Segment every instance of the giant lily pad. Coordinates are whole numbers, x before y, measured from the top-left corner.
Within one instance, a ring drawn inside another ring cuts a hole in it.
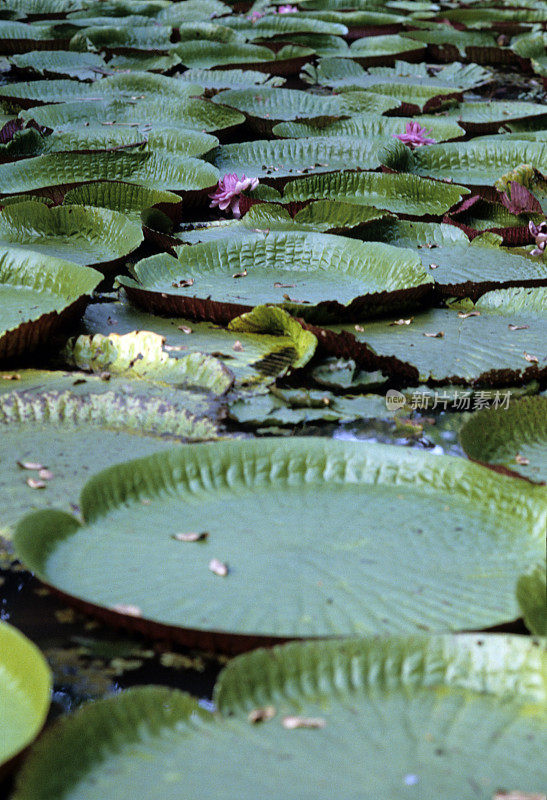
[[[357,138],[358,137],[311,137],[304,139],[290,139],[274,141],[262,140],[222,145],[215,153],[214,162],[221,174],[232,173],[243,173],[257,177],[267,177],[274,180],[290,176],[294,177],[300,174],[378,168],[381,163],[377,143]]]
[[[425,45],[419,42],[412,41],[402,36],[396,35],[384,35],[382,36],[366,36],[353,42],[350,48],[349,56],[362,65],[367,66],[377,64],[384,66],[394,62],[398,58],[404,60],[419,60],[425,53]]]
[[[342,173],[327,175],[313,175],[288,182],[284,189],[281,202],[305,201],[312,199],[327,199],[369,206],[394,212],[419,216],[432,215],[441,215],[447,211],[470,191],[464,187],[447,185],[410,175],[404,175],[373,173]]]
[[[182,157],[202,156],[218,144],[218,139],[209,134],[185,128],[154,125],[151,129],[149,126],[115,124],[106,126],[99,123],[87,123],[84,125],[80,124],[68,125],[55,131],[45,142],[45,148],[50,152],[81,150],[102,150],[133,145],[150,151]]]
[[[533,633],[539,636],[547,636],[547,616],[545,613],[545,598],[547,593],[546,570],[545,564],[538,566],[535,570],[528,575],[522,576],[517,585],[517,598],[521,607],[524,620],[529,630]]]
[[[511,121],[518,120],[528,120],[537,118],[546,125],[547,113],[543,104],[517,101],[509,102],[484,102],[470,102],[462,103],[457,107],[448,111],[448,115],[453,117],[469,132],[476,134],[481,133],[494,132]]]
[[[441,117],[425,116],[416,118],[402,117],[389,117],[379,116],[380,109],[376,105],[374,109],[375,114],[364,113],[354,114],[348,119],[337,120],[321,126],[306,122],[286,122],[277,124],[273,129],[274,136],[285,138],[297,138],[313,136],[347,136],[382,137],[390,139],[394,136],[405,132],[407,123],[417,121],[426,128],[429,134],[438,141],[458,138],[463,136],[464,132],[455,121],[445,119]]]
[[[92,468],[99,469],[137,455],[144,456],[165,448],[167,443],[213,439],[219,436],[218,419],[222,410],[218,396],[199,384],[203,367],[203,356],[193,370],[180,368],[178,387],[147,383],[143,380],[132,380],[129,370],[122,378],[113,377],[106,381],[100,377],[77,372],[67,373],[22,370],[18,382],[6,382],[0,395],[0,430],[6,453],[0,468],[0,484],[3,500],[0,516],[0,535],[9,536],[18,520],[27,510],[60,506],[68,511],[78,502],[79,489]],[[50,476],[47,480],[40,479],[39,470],[22,469],[18,464],[35,464],[47,469]]]
[[[21,118],[27,121],[33,120],[38,124],[53,129],[70,124],[90,122],[115,123],[137,123],[167,127],[178,126],[185,129],[191,128],[203,132],[214,131],[238,125],[244,121],[244,116],[238,111],[196,97],[184,98],[178,97],[176,103],[169,103],[161,96],[156,99],[136,101],[110,98],[84,102],[82,100],[35,107],[20,112]]]
[[[216,70],[192,68],[187,70],[179,76],[179,80],[189,81],[210,90],[235,89],[245,89],[254,86],[269,87],[280,86],[284,84],[285,80],[278,76],[271,76],[264,72],[253,70],[232,69]]]
[[[0,186],[4,194],[11,194],[54,186],[66,186],[98,180],[115,180],[128,181],[156,189],[185,191],[202,189],[213,186],[217,182],[218,172],[213,166],[197,159],[147,152],[99,151],[83,153],[58,152],[0,165]]]
[[[67,102],[78,100],[92,101],[107,98],[124,98],[129,102],[135,103],[135,99],[144,100],[155,100],[168,95],[183,103],[192,95],[202,93],[199,86],[158,75],[137,72],[126,75],[116,75],[98,80],[91,84],[72,80],[49,80],[15,83],[0,87],[0,97],[11,104],[27,108],[36,104]]]
[[[529,164],[543,172],[547,172],[547,143],[530,141],[478,139],[466,142],[445,143],[421,147],[412,151],[401,143],[394,143],[385,150],[383,163],[393,169],[438,179],[450,179],[466,185],[476,185],[491,186],[505,172],[522,163]]]
[[[257,65],[264,62],[272,66],[271,62],[275,62],[275,54],[269,48],[248,43],[236,42],[226,42],[198,41],[186,41],[176,45],[173,49],[185,67],[206,69],[221,66],[243,66],[247,64]]]
[[[19,525],[14,537],[15,553],[39,578],[79,603],[115,619],[174,636],[236,649],[267,639],[348,634],[479,628],[511,620],[519,614],[515,593],[517,579],[544,559],[545,489],[501,475],[467,461],[392,446],[328,440],[295,438],[288,440],[240,440],[182,447],[113,467],[94,476],[83,489],[79,505],[85,523],[54,509],[29,515]],[[186,531],[208,531],[207,541],[183,545],[173,537]],[[115,610],[120,604],[137,607],[138,620]],[[213,558],[227,566],[223,578],[212,570]],[[80,569],[84,552],[86,569]]]
[[[81,206],[49,207],[43,203],[31,201],[9,205],[0,212],[0,245],[5,246],[21,246],[44,254],[66,259],[79,264],[95,264],[120,259],[137,248],[143,239],[141,226],[116,211]]]
[[[64,796],[90,800],[108,795],[130,796],[137,782],[142,800],[154,800],[160,787],[164,800],[174,800],[182,795],[223,797],[291,796],[296,786],[301,800],[325,800],[333,797],[372,800],[379,796],[406,796],[416,785],[423,800],[460,800],[469,785],[478,785],[477,799],[490,800],[500,787],[518,787],[521,798],[543,791],[541,761],[546,742],[544,677],[546,652],[538,641],[523,637],[467,635],[293,643],[270,650],[260,650],[233,660],[221,674],[214,689],[218,715],[202,709],[193,697],[162,687],[137,688],[92,704],[60,722],[35,747],[18,780],[14,800],[60,800]],[[265,719],[264,724],[253,724],[252,719]]]
[[[100,273],[90,268],[21,248],[5,248],[0,248],[0,360],[23,355],[45,344],[49,336],[60,327],[74,320],[85,308],[87,298],[103,278]]]
[[[62,75],[83,80],[94,80],[107,70],[105,60],[97,53],[79,53],[60,50],[44,51],[37,50],[12,56],[10,60],[18,69],[32,71],[42,76],[50,74],[57,75]]]
[[[509,249],[501,247],[502,237],[489,233],[478,236],[470,242],[463,232],[454,226],[398,220],[382,220],[370,225],[362,234],[363,238],[382,241],[402,247],[413,247],[418,251],[424,267],[432,275],[436,285],[444,294],[471,297],[475,298],[491,289],[514,286],[532,286],[547,285],[547,266],[541,258],[533,257],[524,249]]]
[[[3,621],[0,622],[0,773],[3,766],[30,744],[39,732],[45,720],[50,702],[51,682],[51,674],[47,663],[37,647],[15,628]]]
[[[260,387],[268,384],[289,371],[304,366],[314,354],[317,341],[314,335],[307,331],[284,310],[273,307],[258,308],[231,321],[229,330],[204,322],[195,322],[181,317],[173,318],[157,317],[139,310],[123,298],[120,302],[91,304],[86,311],[83,321],[83,328],[92,336],[98,333],[111,334],[114,325],[117,334],[125,334],[137,330],[153,330],[165,339],[165,345],[171,357],[180,358],[189,353],[206,353],[221,359],[235,376],[237,387],[249,386]]]
[[[472,460],[503,466],[532,480],[544,482],[547,480],[547,397],[537,396],[520,399],[510,404],[508,408],[496,408],[480,410],[467,421],[460,431],[460,441],[465,452]]]
[[[168,208],[170,213],[176,214],[181,202],[181,197],[175,193],[119,181],[95,181],[91,183],[82,184],[66,192],[63,199],[65,205],[77,205],[94,206],[120,212],[127,216],[133,216],[157,205],[161,205]]]
[[[450,382],[501,386],[537,378],[547,374],[547,359],[544,355],[543,329],[545,324],[547,293],[546,288],[513,288],[488,292],[473,305],[470,301],[455,302],[448,308],[435,308],[417,315],[406,324],[399,324],[393,319],[323,329],[324,333],[318,332],[322,344],[335,355],[352,358],[371,369],[381,368],[387,373],[401,375],[412,385],[429,382],[442,383]]]
[[[397,107],[399,103],[384,103],[373,94],[365,92],[351,92],[341,95],[324,96],[311,94],[303,91],[265,87],[239,90],[229,90],[218,94],[214,100],[243,112],[252,119],[261,120],[263,129],[267,120],[269,128],[278,121],[304,119],[326,119],[351,116],[354,112],[373,111],[377,113]]]
[[[233,377],[227,368],[217,359],[209,355],[195,352],[182,355],[178,358],[172,358],[164,347],[165,341],[161,335],[150,331],[136,331],[121,335],[116,333],[106,336],[100,333],[92,335],[81,335],[74,339],[69,340],[63,352],[63,356],[71,366],[101,374],[106,371],[110,376],[115,375],[131,376],[178,386],[188,384],[211,391],[218,395],[226,394],[233,382]]]
[[[152,256],[137,263],[134,268],[135,279],[119,276],[118,281],[136,303],[155,312],[184,314],[200,319],[227,321],[259,304],[278,304],[306,318],[321,319],[359,318],[363,313],[378,314],[382,309],[402,306],[416,301],[428,293],[433,281],[420,264],[416,254],[378,243],[364,243],[326,234],[273,231],[267,235],[233,241],[229,238],[177,248],[178,259],[167,255]]]

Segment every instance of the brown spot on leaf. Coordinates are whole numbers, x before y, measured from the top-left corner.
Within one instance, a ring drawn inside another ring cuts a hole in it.
[[[276,710],[274,706],[269,705],[262,708],[256,708],[251,710],[248,715],[248,720],[253,724],[264,722],[271,720],[276,714]]]

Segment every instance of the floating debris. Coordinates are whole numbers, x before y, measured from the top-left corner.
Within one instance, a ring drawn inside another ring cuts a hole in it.
[[[188,532],[182,533],[173,534],[172,538],[178,541],[187,542],[191,542],[204,541],[209,536],[209,532]]]
[[[321,729],[326,727],[326,722],[323,718],[315,717],[285,716],[282,723],[285,729],[290,730],[300,728]]]
[[[213,558],[209,563],[209,570],[218,576],[223,577],[227,576],[229,571],[228,566],[217,558]]]
[[[254,724],[271,720],[276,715],[276,711],[275,706],[269,705],[262,708],[256,708],[251,710],[248,715],[248,721]]]

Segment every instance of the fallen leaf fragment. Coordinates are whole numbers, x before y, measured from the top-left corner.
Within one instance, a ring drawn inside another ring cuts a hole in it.
[[[233,348],[233,350],[237,352],[243,352],[244,349],[242,343],[238,340],[234,343]]]
[[[531,461],[527,458],[519,454],[515,455],[515,460],[517,464],[522,465],[524,466],[529,464],[530,462]]]
[[[242,272],[234,273],[232,276],[232,278],[236,279],[246,277],[248,273],[246,267]]]
[[[262,708],[256,708],[251,710],[248,715],[248,721],[254,724],[271,720],[276,714],[276,710],[274,706],[269,705]]]
[[[462,319],[466,319],[470,317],[476,316],[480,316],[480,312],[478,311],[471,311],[467,312],[458,312],[458,317]]]
[[[407,325],[411,324],[414,318],[412,316],[411,318],[405,319],[402,318],[394,321],[395,322],[390,323],[390,326],[400,326]]]
[[[274,285],[274,288],[294,288],[295,286],[295,284],[285,284],[278,282],[276,282],[272,285]]]
[[[191,334],[192,332],[192,328],[188,326],[184,325],[182,325],[178,326],[179,331],[180,330],[185,334]]]
[[[493,800],[547,800],[547,795],[543,794],[518,792],[520,791],[505,792],[496,792],[493,796]]]
[[[444,336],[444,332],[440,331],[441,332],[433,333],[426,333],[422,334],[426,337],[431,338],[443,338]]]
[[[38,462],[22,461],[17,460],[17,463],[20,468],[26,470],[38,471],[44,469],[44,465]]]
[[[46,487],[46,483],[44,481],[35,479],[33,478],[28,478],[26,481],[27,485],[32,489],[43,489]]]
[[[509,330],[514,331],[515,331],[527,329],[530,327],[527,325],[521,325],[509,324],[508,326]]]
[[[320,729],[326,727],[326,721],[322,718],[318,718],[294,716],[287,716],[283,718],[283,727],[289,730],[300,728]]]
[[[218,576],[223,577],[227,576],[229,571],[227,565],[216,558],[213,558],[209,563],[209,570]]]
[[[142,611],[138,606],[130,604],[117,604],[113,606],[112,605],[111,610],[115,611],[115,612],[135,617],[142,617]]]
[[[178,533],[173,535],[172,538],[178,541],[186,542],[190,542],[203,541],[209,536],[209,532],[189,532],[185,533]]]
[[[440,266],[437,264],[435,264],[431,263],[430,265],[429,263],[429,268],[432,269],[436,269]]]
[[[524,356],[525,360],[531,363],[539,363],[539,361],[537,357],[526,352],[524,352]]]
[[[192,278],[188,279],[182,279],[177,282],[177,281],[172,282],[172,286],[175,288],[183,288],[192,286],[194,284],[194,280],[195,279]]]

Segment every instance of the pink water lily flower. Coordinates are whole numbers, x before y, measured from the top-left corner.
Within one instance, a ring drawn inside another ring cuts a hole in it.
[[[289,14],[296,13],[298,12],[298,8],[293,5],[287,4],[285,5],[280,5],[277,10],[278,15],[279,14]]]
[[[397,138],[404,143],[416,147],[424,145],[435,144],[436,140],[427,136],[428,131],[424,128],[420,126],[418,122],[410,122],[406,124],[405,133],[399,134],[393,134],[394,138]]]
[[[531,251],[531,255],[539,256],[544,254],[547,243],[547,221],[543,221],[537,226],[533,221],[529,221],[529,230],[531,234],[535,239],[536,247]]]
[[[253,24],[265,15],[263,13],[259,11],[254,11],[247,17]]]
[[[240,218],[240,210],[239,203],[241,193],[247,190],[252,190],[256,188],[259,182],[258,178],[247,178],[244,173],[240,179],[234,172],[233,174],[226,174],[219,182],[216,191],[208,196],[211,198],[210,208],[218,207],[223,211],[230,209],[236,218]]]

